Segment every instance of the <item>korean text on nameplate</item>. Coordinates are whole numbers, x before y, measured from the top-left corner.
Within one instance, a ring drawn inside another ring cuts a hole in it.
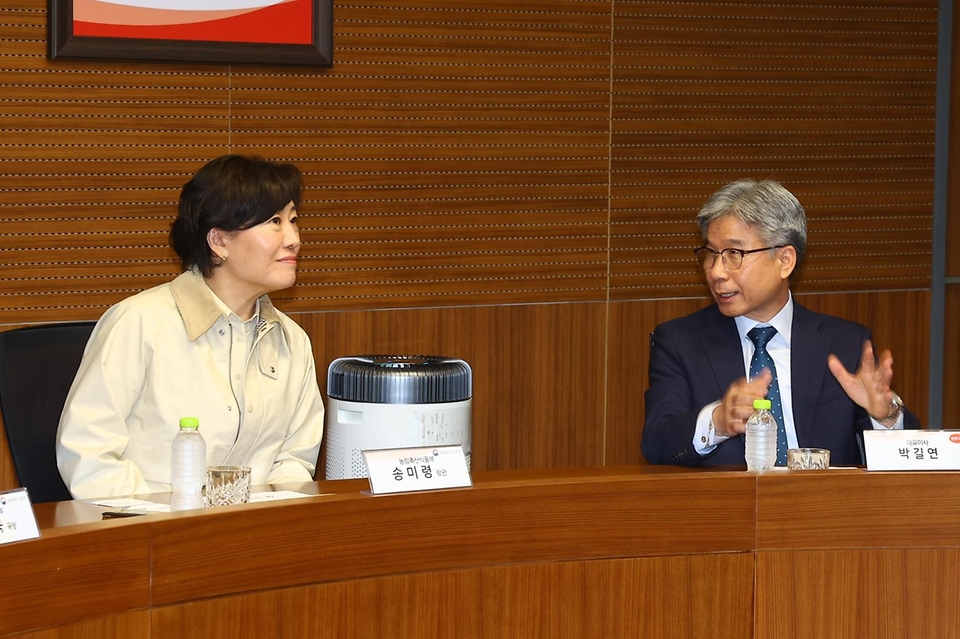
[[[362,451],[362,456],[367,467],[371,490],[375,494],[383,494],[432,490],[473,486],[462,445],[442,446]]]
[[[881,430],[877,429],[864,431],[864,443],[866,455],[867,470],[897,471],[948,470],[960,470],[960,431],[952,430]]]
[[[0,493],[0,544],[9,543],[37,538],[40,536],[37,524],[27,492],[24,487],[16,490]]]

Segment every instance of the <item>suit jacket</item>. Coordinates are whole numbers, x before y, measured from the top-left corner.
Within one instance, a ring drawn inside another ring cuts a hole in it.
[[[710,454],[702,456],[694,449],[693,440],[698,414],[704,406],[721,399],[731,384],[746,375],[740,338],[734,318],[722,316],[715,304],[695,313],[658,325],[651,337],[649,368],[649,387],[645,394],[645,421],[642,436],[642,453],[649,462],[657,464],[684,464],[744,465],[744,437],[740,435],[723,441]],[[831,466],[863,465],[862,431],[873,427],[868,414],[848,397],[827,367],[828,354],[834,353],[851,372],[858,368],[864,340],[871,339],[870,331],[862,325],[810,311],[795,302],[791,341],[791,377],[793,413],[799,446],[827,448],[831,451]],[[920,424],[912,413],[904,411],[904,428],[919,428]]]

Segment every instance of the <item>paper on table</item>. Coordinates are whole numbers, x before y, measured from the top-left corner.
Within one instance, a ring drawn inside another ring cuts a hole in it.
[[[171,512],[168,504],[154,502],[147,500],[132,498],[112,498],[106,499],[93,500],[89,503],[118,510],[126,510],[138,512],[153,513]],[[317,496],[293,491],[268,491],[268,492],[251,493],[250,499],[251,503],[283,500]]]
[[[321,495],[314,495],[285,490],[281,491],[252,493],[250,497],[250,503],[272,501],[319,496]]]
[[[146,500],[131,498],[115,498],[111,499],[92,500],[91,503],[96,505],[103,506],[117,510],[127,510],[139,512],[148,512],[152,513],[163,512],[169,512],[170,508],[168,504],[154,502]]]

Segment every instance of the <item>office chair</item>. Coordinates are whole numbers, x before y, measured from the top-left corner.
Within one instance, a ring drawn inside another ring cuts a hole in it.
[[[68,391],[78,370],[84,348],[96,322],[89,321],[25,327],[0,333],[0,409],[16,473],[21,486],[26,487],[32,503],[71,500],[71,496],[61,477],[57,466],[55,449],[58,424]]]

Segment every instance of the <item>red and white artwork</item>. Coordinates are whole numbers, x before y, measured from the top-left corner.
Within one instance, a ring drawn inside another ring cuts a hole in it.
[[[313,41],[314,5],[311,0],[73,0],[73,36],[248,43],[293,44],[309,44]]]

